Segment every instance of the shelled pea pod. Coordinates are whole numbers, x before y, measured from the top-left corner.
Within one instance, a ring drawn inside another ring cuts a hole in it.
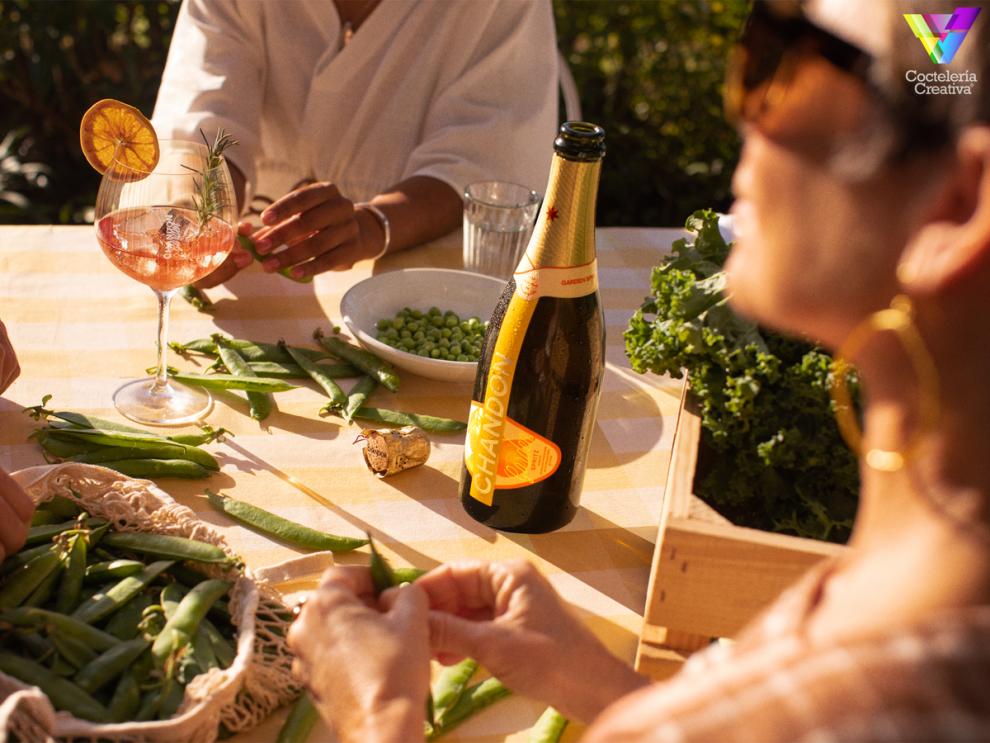
[[[279,347],[289,355],[309,376],[315,382],[321,387],[330,399],[330,406],[340,407],[346,404],[347,396],[333,378],[323,372],[317,364],[296,351],[280,340]]]
[[[38,686],[44,692],[55,707],[69,712],[77,717],[95,722],[110,722],[110,712],[89,694],[67,679],[60,677],[52,671],[33,661],[5,651],[0,651],[0,671],[31,685]]]
[[[288,715],[276,738],[276,743],[305,743],[319,719],[319,713],[308,694],[304,691],[292,706]]]
[[[238,234],[237,238],[240,244],[256,261],[260,262],[266,259],[266,256],[261,255],[257,250],[253,241],[247,236]],[[278,270],[277,273],[282,276],[298,283],[311,283],[314,276],[309,276],[298,278],[292,274],[292,267],[287,267]]]
[[[187,285],[180,288],[179,295],[200,313],[212,314],[215,310],[213,303],[206,294],[196,287],[191,285]]]
[[[363,546],[369,542],[365,539],[328,534],[295,522],[243,501],[238,500],[222,494],[207,490],[206,495],[211,506],[260,533],[298,547],[311,550],[328,550],[338,553],[348,552]]]
[[[108,547],[150,556],[175,560],[187,560],[206,563],[233,564],[238,559],[230,557],[221,547],[201,541],[176,536],[142,532],[111,532],[104,537],[103,544]]]
[[[285,392],[296,388],[296,386],[282,380],[263,377],[236,376],[229,374],[220,374],[206,375],[190,373],[179,373],[172,376],[176,381],[215,390],[229,390],[252,391],[270,393]]]
[[[230,582],[214,579],[209,579],[202,582],[188,592],[181,600],[174,613],[153,643],[151,652],[156,666],[162,667],[168,658],[189,644],[199,625],[214,602],[230,590]]]
[[[452,419],[373,407],[361,406],[351,414],[353,418],[394,426],[403,426],[414,425],[426,431],[438,433],[447,433],[465,430],[467,426],[466,422]]]
[[[283,364],[294,364],[293,359],[276,344],[243,339],[229,338],[226,343],[233,348],[248,362],[271,362]],[[212,337],[196,339],[183,344],[174,342],[169,344],[172,349],[180,353],[192,352],[216,357],[216,344]],[[293,346],[293,350],[315,361],[326,359],[329,355],[327,351]]]
[[[529,732],[528,743],[559,743],[562,736],[568,724],[569,720],[552,707],[547,707]]]
[[[173,564],[173,560],[162,560],[149,564],[141,573],[125,577],[105,591],[101,591],[81,603],[71,616],[79,621],[91,624],[100,620],[115,612],[132,599],[153,580],[165,570]]]
[[[510,694],[510,690],[495,678],[491,677],[466,689],[455,704],[438,717],[429,739],[434,740],[449,732],[470,717]]]
[[[218,356],[228,371],[235,376],[250,377],[254,376],[248,364],[235,348],[229,345],[226,339],[218,334],[213,336],[216,346]],[[263,420],[270,415],[272,407],[272,399],[268,393],[253,391],[246,391],[249,407],[249,413],[252,418],[259,421]]]
[[[368,351],[350,345],[336,337],[324,335],[319,327],[314,333],[314,339],[327,351],[336,358],[351,364],[376,379],[391,392],[397,392],[399,385],[399,378],[392,365],[384,361]]]

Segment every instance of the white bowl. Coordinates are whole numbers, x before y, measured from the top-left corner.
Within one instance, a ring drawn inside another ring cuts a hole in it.
[[[381,319],[391,319],[405,307],[425,311],[432,306],[455,312],[463,319],[473,316],[488,320],[505,286],[506,281],[485,275],[451,269],[415,268],[383,273],[364,280],[351,287],[341,299],[340,308],[344,324],[359,343],[373,353],[400,368],[431,379],[454,382],[474,382],[477,363],[427,358],[393,348],[377,340],[377,322]]]

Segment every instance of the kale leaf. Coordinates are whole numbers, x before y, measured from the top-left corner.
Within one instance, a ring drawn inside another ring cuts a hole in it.
[[[652,293],[635,312],[623,337],[633,370],[681,377],[685,370],[702,415],[702,447],[694,493],[739,525],[839,542],[847,540],[857,506],[859,481],[856,457],[843,442],[834,419],[828,388],[831,357],[822,348],[769,331],[735,314],[727,303],[726,278],[722,268],[730,250],[718,230],[718,216],[708,209],[693,213],[685,223],[694,240],[680,239],[673,244],[672,254],[652,270]]]

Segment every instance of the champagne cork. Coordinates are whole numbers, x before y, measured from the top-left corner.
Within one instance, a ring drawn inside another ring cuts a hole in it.
[[[399,429],[372,429],[364,431],[357,439],[365,442],[363,453],[367,466],[376,476],[383,478],[425,463],[430,455],[430,442],[423,430],[415,426],[406,426]]]

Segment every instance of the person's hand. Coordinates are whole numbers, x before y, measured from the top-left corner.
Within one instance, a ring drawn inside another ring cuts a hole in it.
[[[430,646],[441,662],[450,664],[466,656],[474,658],[513,691],[548,702],[569,717],[589,721],[613,701],[648,682],[610,653],[565,605],[548,582],[528,561],[490,563],[473,561],[442,565],[419,579],[416,584],[430,597]]]
[[[418,741],[423,740],[426,698],[429,691],[429,639],[427,599],[424,593],[413,585],[390,589],[375,600],[369,569],[355,566],[330,568],[324,575],[318,588],[311,593],[288,635],[288,642],[296,657],[294,672],[305,683],[321,715],[333,725],[342,743],[362,741]]]
[[[11,344],[5,327],[2,321],[0,321],[0,393],[4,392],[17,377],[21,371],[13,348]]]
[[[334,184],[325,182],[315,182],[300,187],[274,202],[261,213],[263,225],[253,236],[256,248],[262,256],[267,256],[262,262],[263,269],[268,272],[291,268],[292,278],[301,279],[329,270],[345,270],[358,261],[376,255],[384,243],[384,234],[377,220],[365,210],[355,210],[354,204],[342,195]]]
[[[250,265],[253,261],[252,255],[241,247],[240,242],[235,239],[231,252],[222,264],[204,278],[196,282],[195,286],[202,289],[214,287],[232,278],[236,273]],[[250,221],[240,221],[237,227],[237,235],[251,236],[255,231],[255,227]]]
[[[0,561],[17,551],[24,543],[27,536],[30,521],[34,511],[34,505],[31,499],[23,490],[7,473],[0,469]]]

